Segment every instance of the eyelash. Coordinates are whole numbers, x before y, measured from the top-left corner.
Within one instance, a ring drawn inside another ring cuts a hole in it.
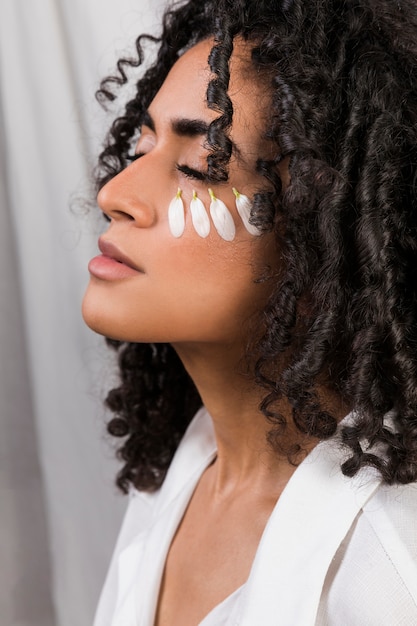
[[[197,180],[203,182],[209,181],[207,173],[203,172],[193,169],[188,166],[184,164],[177,164],[175,168],[189,179]],[[135,161],[144,155],[144,153],[139,153],[135,154],[126,156],[126,160],[130,162],[134,162]]]
[[[176,167],[177,171],[181,172],[183,174],[188,178],[204,182],[208,181],[208,177],[207,173],[192,169],[186,165],[177,164]]]

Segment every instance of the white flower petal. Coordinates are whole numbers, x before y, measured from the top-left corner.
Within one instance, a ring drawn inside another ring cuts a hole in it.
[[[207,212],[203,203],[197,196],[195,192],[193,192],[193,197],[190,203],[190,207],[192,220],[193,225],[198,235],[203,238],[207,237],[210,231],[210,221]]]
[[[233,218],[230,212],[224,202],[216,198],[211,189],[208,189],[211,198],[210,213],[215,227],[220,237],[227,241],[232,241],[236,235],[236,230]]]
[[[185,218],[183,201],[181,195],[181,189],[179,188],[175,197],[171,201],[168,210],[168,219],[170,231],[173,236],[177,238],[181,237],[184,231],[185,227]]]
[[[247,231],[251,234],[257,236],[261,234],[261,231],[255,226],[249,223],[249,219],[251,214],[251,209],[252,203],[246,195],[240,193],[233,187],[233,191],[236,197],[236,207],[238,212]]]

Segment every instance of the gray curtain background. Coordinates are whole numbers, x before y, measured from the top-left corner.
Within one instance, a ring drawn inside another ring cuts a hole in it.
[[[87,262],[95,252],[100,223],[94,210],[88,211],[82,200],[89,194],[88,174],[109,121],[94,101],[94,92],[101,77],[112,71],[118,55],[131,51],[134,35],[144,31],[156,32],[164,0],[0,0],[0,477],[0,625],[5,626],[90,626],[125,504],[113,485],[116,468],[111,445],[105,436],[103,398],[112,377],[113,362],[102,341],[84,326],[79,310],[87,279]]]

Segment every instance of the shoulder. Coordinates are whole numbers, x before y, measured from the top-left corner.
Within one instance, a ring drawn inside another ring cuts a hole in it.
[[[397,485],[391,486],[381,485],[367,504],[363,507],[363,517],[370,531],[378,542],[380,549],[390,561],[406,587],[411,588],[417,604],[417,483],[411,483],[406,485]]]
[[[349,532],[340,546],[329,568],[323,589],[317,624],[329,626],[341,623],[348,623],[354,626],[366,626],[417,623],[417,525],[417,483],[394,486],[381,485],[361,509]]]

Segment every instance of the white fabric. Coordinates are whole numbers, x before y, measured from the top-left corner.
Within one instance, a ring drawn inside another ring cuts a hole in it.
[[[87,261],[97,251],[98,219],[88,220],[75,200],[88,194],[88,163],[94,163],[103,134],[110,122],[95,102],[94,93],[101,77],[113,71],[119,55],[132,51],[134,37],[159,22],[162,0],[0,0],[0,273],[0,595],[0,625],[9,626],[90,626],[126,501],[117,494],[113,482],[117,467],[110,447],[105,440],[103,397],[108,384],[110,365],[102,339],[83,326],[79,307],[88,277]]]
[[[277,503],[264,531],[246,584],[206,616],[199,626],[295,626],[385,626],[417,624],[417,484],[398,487],[381,486],[379,476],[372,470],[366,469],[353,479],[344,478],[340,470],[340,446],[337,438],[320,443],[296,470]],[[153,626],[162,574],[169,546],[199,478],[217,452],[210,418],[204,409],[196,415],[183,439],[160,491],[151,495],[133,491],[128,509],[96,615],[94,626]]]

